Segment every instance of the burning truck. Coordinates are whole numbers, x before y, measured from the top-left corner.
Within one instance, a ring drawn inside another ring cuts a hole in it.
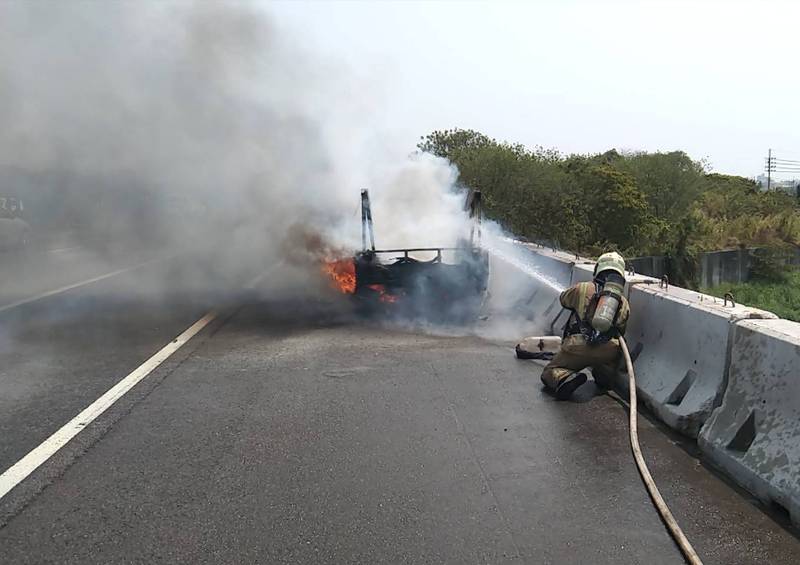
[[[360,312],[369,315],[382,315],[425,320],[438,323],[465,323],[477,317],[486,294],[489,272],[487,252],[481,248],[481,193],[475,190],[468,195],[465,206],[471,221],[469,238],[460,239],[455,247],[431,247],[376,249],[372,215],[368,190],[361,190],[362,248],[355,256],[325,263],[323,269],[331,278],[337,288],[344,293],[352,295]]]

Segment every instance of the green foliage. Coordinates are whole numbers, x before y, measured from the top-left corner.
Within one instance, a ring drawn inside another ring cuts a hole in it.
[[[750,266],[750,277],[758,281],[781,283],[786,282],[790,273],[787,264],[792,254],[792,249],[785,246],[773,246],[759,249],[752,256],[752,262]]]
[[[454,130],[435,131],[428,135],[422,138],[418,146],[421,151],[433,154],[447,159],[454,160],[464,151],[469,149],[482,148],[498,144],[495,140],[491,139],[480,133],[473,130],[469,130],[453,129]]]
[[[696,256],[703,251],[742,246],[782,249],[800,245],[800,209],[796,198],[780,192],[761,192],[753,181],[740,177],[706,173],[704,164],[679,151],[663,153],[621,153],[613,149],[601,154],[565,156],[556,151],[498,141],[473,130],[454,129],[433,132],[421,139],[418,148],[448,159],[458,167],[462,185],[483,191],[487,214],[520,236],[550,241],[565,249],[591,255],[613,248],[629,256],[658,254],[671,256],[676,282],[693,286],[697,279]],[[780,262],[766,257],[757,260],[756,271],[766,277],[775,275]]]
[[[589,228],[593,235],[592,239],[597,242],[606,241],[623,250],[635,249],[640,231],[648,220],[648,204],[645,195],[636,185],[632,176],[620,171],[610,164],[602,164],[591,169],[584,181],[585,198],[593,203],[588,213]]]
[[[702,164],[694,161],[683,152],[676,151],[668,153],[633,153],[618,161],[616,166],[632,175],[636,183],[645,194],[653,216],[672,222],[680,220],[689,210],[691,205],[701,193],[704,187],[704,172]]]
[[[726,292],[731,292],[737,302],[772,312],[782,318],[800,322],[800,272],[790,271],[781,282],[759,280],[735,285],[722,285],[703,290],[703,292],[722,298]]]
[[[739,177],[714,174],[707,176],[707,188],[696,201],[694,207],[701,225],[695,240],[705,248],[720,248],[733,247],[741,245],[767,247],[795,246],[800,244],[800,216],[796,199],[790,195],[780,192],[761,192],[753,181]]]

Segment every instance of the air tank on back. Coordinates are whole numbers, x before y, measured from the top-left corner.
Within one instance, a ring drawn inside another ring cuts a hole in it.
[[[605,333],[613,328],[617,313],[621,303],[621,299],[623,295],[625,282],[624,278],[616,273],[609,273],[604,284],[593,316],[591,322],[592,327],[600,333]]]

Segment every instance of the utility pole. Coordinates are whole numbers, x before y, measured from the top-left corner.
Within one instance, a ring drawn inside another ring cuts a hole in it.
[[[768,151],[768,156],[766,165],[766,169],[768,174],[767,185],[767,191],[769,191],[771,186],[771,173],[774,168],[774,161],[772,156],[772,152],[771,147]]]

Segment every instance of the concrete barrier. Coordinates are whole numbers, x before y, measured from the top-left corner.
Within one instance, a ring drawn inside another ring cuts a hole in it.
[[[749,320],[738,322],[733,330],[727,386],[721,404],[713,413],[704,426],[698,440],[702,453],[765,503],[782,508],[788,513],[794,524],[800,526],[800,377],[800,324],[785,320]]]
[[[566,287],[572,284],[573,265],[577,263],[583,263],[589,261],[576,255],[541,247],[535,244],[525,243],[518,244],[527,251],[527,255],[533,264],[549,274],[563,286]]]
[[[626,336],[635,363],[638,394],[642,402],[660,419],[680,433],[695,438],[715,407],[719,405],[725,388],[728,358],[727,353],[732,321],[753,318],[776,318],[771,313],[725,302],[713,297],[677,287],[661,286],[660,281],[651,277],[628,274],[626,292],[632,308]],[[593,277],[594,262],[573,258],[571,283],[591,281]],[[619,374],[616,386],[627,393],[627,375]]]
[[[713,298],[676,287],[662,288],[657,284],[634,284],[630,289],[631,316],[626,335],[627,342],[634,358],[637,381],[637,391],[642,400],[659,418],[676,431],[693,438],[697,437],[701,427],[721,400],[725,388],[728,357],[728,346],[733,320],[753,318],[774,318],[774,314],[737,305],[725,304]],[[620,379],[624,388],[628,380]]]
[[[683,289],[660,287],[658,281],[649,277],[629,275],[626,290],[631,308],[626,337],[635,365],[637,380],[637,393],[642,403],[673,429],[696,439],[701,427],[721,397],[725,380],[727,342],[731,312],[720,308],[695,304],[686,296],[681,297]],[[593,265],[576,265],[573,278],[575,282],[590,281],[593,276]],[[616,380],[616,387],[627,393],[628,383],[627,374],[621,373]]]
[[[594,276],[593,272],[594,268],[594,262],[587,260],[583,260],[580,262],[575,262],[572,266],[571,284],[576,284],[580,282],[588,282],[593,280]]]

